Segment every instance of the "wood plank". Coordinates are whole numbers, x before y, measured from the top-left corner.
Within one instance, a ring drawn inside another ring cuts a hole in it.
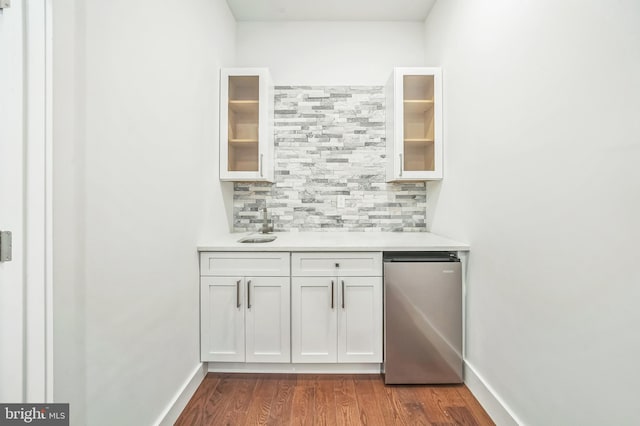
[[[461,387],[457,388],[457,390],[461,397],[465,401],[465,405],[480,425],[495,425],[495,424],[480,404],[475,398],[471,392],[465,385]]]
[[[221,374],[219,383],[210,395],[205,404],[201,424],[206,425],[220,424],[221,419],[223,418],[228,406],[231,402],[231,397],[235,385],[235,381],[230,374]]]
[[[201,383],[185,408],[175,423],[176,426],[197,425],[202,423],[204,411],[204,408],[209,397],[219,383],[220,378],[212,373],[208,373]]]
[[[391,393],[391,386],[386,386],[381,376],[380,380],[373,381],[372,385],[377,404],[380,406],[384,420],[384,425],[405,425],[400,412],[393,403]]]
[[[278,388],[279,375],[275,374],[262,374],[258,376],[251,400],[252,401],[247,413],[245,425],[266,425],[268,421],[272,404]]]
[[[401,416],[403,423],[409,425],[429,425],[431,424],[426,413],[420,396],[412,386],[406,385],[394,385],[389,387],[392,403],[396,408]]]
[[[380,375],[313,375],[209,373],[196,391],[176,422],[178,426],[239,425],[312,425],[411,425],[495,425],[465,385],[397,385],[385,386]]]
[[[354,382],[356,397],[359,409],[359,416],[361,424],[366,425],[385,425],[385,418],[383,414],[379,403],[376,399],[376,395],[373,384],[374,381],[381,381],[381,375],[359,375],[354,377]]]
[[[351,425],[358,424],[359,416],[359,407],[355,395],[355,388],[353,380],[350,376],[340,375],[341,376],[336,376],[334,389],[336,408],[336,419],[338,425]]]
[[[447,411],[451,419],[456,425],[473,426],[479,426],[479,424],[476,420],[472,413],[465,407],[457,407],[448,407]]]
[[[459,395],[455,390],[451,391],[447,386],[439,385],[416,385],[415,391],[423,404],[427,419],[430,423],[437,424],[446,424],[452,421],[447,409],[449,406],[455,406],[455,404],[450,402],[449,397],[453,397],[455,402],[458,403],[460,399]]]
[[[315,390],[312,383],[310,385],[307,378],[307,383],[298,383],[293,393],[292,403],[291,424],[296,425],[314,425],[314,416]]]
[[[244,424],[251,402],[252,395],[256,386],[256,379],[242,375],[233,375],[231,378],[234,384],[233,390],[229,396],[229,403],[220,423],[220,424],[231,425],[235,425]]]
[[[334,388],[335,376],[329,375],[317,375],[312,378],[315,393],[314,408],[314,424],[324,426],[333,426],[337,424],[335,394]]]
[[[268,421],[267,424],[279,426],[290,423],[292,403],[293,393],[297,383],[296,375],[292,374],[283,374],[278,381],[276,393],[273,400]]]

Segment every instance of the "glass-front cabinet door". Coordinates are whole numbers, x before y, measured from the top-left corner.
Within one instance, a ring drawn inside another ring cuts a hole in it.
[[[234,181],[273,181],[273,173],[272,156],[273,148],[273,134],[271,122],[273,103],[273,89],[267,68],[226,68],[221,70],[220,99],[220,179]]]
[[[402,181],[442,179],[442,142],[441,117],[442,113],[441,88],[441,70],[437,68],[395,68],[387,86],[387,181]]]

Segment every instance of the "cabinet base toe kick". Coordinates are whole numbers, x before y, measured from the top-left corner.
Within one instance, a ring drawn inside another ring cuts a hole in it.
[[[285,363],[239,363],[217,362],[207,362],[207,372],[230,373],[283,373],[312,374],[382,374],[382,364],[378,363],[329,363],[325,364],[301,363],[297,364]]]

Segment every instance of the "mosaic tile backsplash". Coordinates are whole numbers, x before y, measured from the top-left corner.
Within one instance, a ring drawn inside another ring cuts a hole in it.
[[[385,183],[386,150],[385,145],[385,99],[383,86],[324,86],[320,87],[300,86],[275,86],[275,183],[240,182],[234,183],[234,231],[258,231],[262,222],[262,207],[267,207],[270,220],[276,231],[384,231],[426,232],[426,183]]]

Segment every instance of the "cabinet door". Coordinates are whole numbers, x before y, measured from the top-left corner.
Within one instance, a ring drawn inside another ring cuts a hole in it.
[[[246,301],[246,362],[290,362],[290,277],[245,277]]]
[[[225,68],[221,70],[220,91],[220,179],[235,181],[273,181],[272,151],[273,141],[273,134],[271,130],[271,122],[273,99],[273,92],[267,68]]]
[[[293,277],[292,282],[292,362],[297,363],[333,363],[337,361],[337,280],[333,277]]]
[[[421,68],[396,68],[387,87],[387,149],[388,164],[387,181],[442,179],[443,175],[442,168],[443,160],[442,137],[442,88],[440,68]]]
[[[213,361],[244,362],[245,356],[244,305],[243,301],[244,291],[242,277],[201,277],[201,361]]]
[[[382,328],[382,277],[341,277],[339,281],[338,332],[338,361],[343,363],[382,362],[382,349],[383,345]]]

